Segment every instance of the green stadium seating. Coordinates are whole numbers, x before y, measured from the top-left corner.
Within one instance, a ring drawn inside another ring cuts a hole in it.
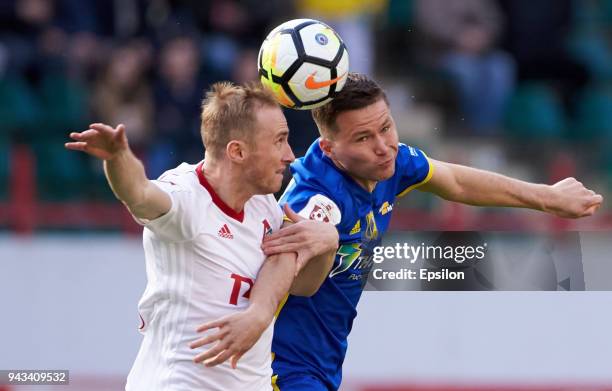
[[[47,201],[56,201],[77,199],[82,198],[86,189],[83,182],[87,179],[88,171],[84,154],[72,151],[66,150],[62,142],[42,142],[37,142],[32,145],[36,160],[36,170],[37,186],[39,199]]]
[[[553,89],[546,84],[532,83],[527,83],[519,86],[516,90],[508,105],[505,115],[505,126],[512,136],[518,137],[543,138],[557,137],[562,134],[566,126],[566,122],[562,106],[558,97]]]
[[[42,114],[44,121],[44,129],[40,129],[45,133],[38,136],[48,138],[65,138],[69,131],[81,131],[83,127],[88,125],[87,121],[88,107],[88,97],[86,89],[80,82],[68,78],[60,74],[52,74],[47,76],[42,80],[39,93],[43,107]]]
[[[591,140],[599,142],[606,140],[612,139],[612,87],[603,85],[589,87],[582,91],[577,110],[577,117],[574,125],[569,134],[573,139]]]
[[[10,78],[0,79],[0,122],[2,126],[4,134],[17,134],[22,137],[25,132],[35,129],[39,125],[40,111],[38,101],[32,90],[29,87],[21,78],[12,75]]]
[[[390,0],[386,12],[386,21],[388,26],[392,27],[399,26],[409,26],[413,24],[414,14],[414,0]]]
[[[612,53],[609,48],[605,31],[601,29],[595,29],[591,26],[573,32],[569,41],[569,49],[572,54],[578,61],[586,66],[593,77],[598,80],[608,80],[612,79]]]

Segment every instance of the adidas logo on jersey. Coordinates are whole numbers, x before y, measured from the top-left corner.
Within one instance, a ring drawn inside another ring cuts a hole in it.
[[[223,238],[232,239],[234,238],[233,234],[232,234],[227,225],[228,224],[224,224],[220,229],[218,232],[218,235]]]

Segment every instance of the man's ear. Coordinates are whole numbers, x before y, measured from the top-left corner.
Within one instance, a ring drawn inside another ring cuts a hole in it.
[[[240,140],[231,140],[226,147],[226,154],[230,161],[237,163],[241,163],[245,161],[248,156],[249,151],[245,142]]]
[[[334,141],[328,139],[322,136],[319,140],[319,145],[322,151],[327,157],[331,158],[332,156],[332,152],[334,145]]]

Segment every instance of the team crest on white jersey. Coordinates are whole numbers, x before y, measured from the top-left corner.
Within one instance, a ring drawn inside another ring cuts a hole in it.
[[[309,216],[309,219],[317,221],[329,222],[329,217],[327,211],[320,206],[319,205],[315,205]]]
[[[310,198],[307,204],[299,213],[299,215],[312,220],[331,223],[335,225],[341,222],[341,212],[337,205],[330,199],[320,194],[316,194]]]
[[[273,231],[267,219],[263,219],[265,220],[262,220],[263,228],[263,236],[264,236],[272,234]]]

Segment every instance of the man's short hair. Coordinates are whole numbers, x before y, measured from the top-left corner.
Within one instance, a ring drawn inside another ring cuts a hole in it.
[[[321,135],[327,137],[332,137],[338,131],[336,120],[339,114],[346,111],[361,109],[370,105],[383,98],[388,105],[388,100],[384,91],[375,81],[363,74],[355,73],[349,73],[347,79],[343,88],[330,103],[318,108],[312,109],[312,115]]]
[[[212,158],[218,159],[222,157],[228,143],[232,140],[243,140],[252,144],[254,140],[254,133],[257,120],[256,115],[256,110],[261,107],[279,107],[272,93],[259,83],[255,82],[243,86],[235,85],[230,82],[219,82],[212,85],[202,104],[201,125],[201,134],[205,148]]]

